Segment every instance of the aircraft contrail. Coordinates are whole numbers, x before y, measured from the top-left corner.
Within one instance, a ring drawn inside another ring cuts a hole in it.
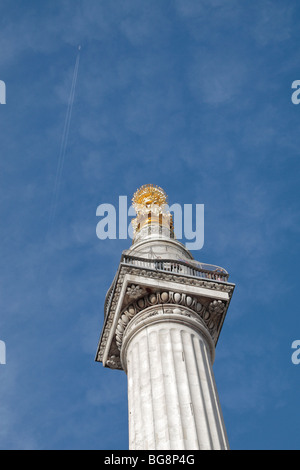
[[[71,118],[74,100],[79,66],[81,46],[79,46],[73,74],[72,84],[70,93],[65,121],[61,143],[60,151],[58,160],[55,180],[52,198],[49,220],[49,227],[48,232],[51,232],[55,218],[58,201],[59,193],[63,170],[65,159],[68,140],[70,127]]]

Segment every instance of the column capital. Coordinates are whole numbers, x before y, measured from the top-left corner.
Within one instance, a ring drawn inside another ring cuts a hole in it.
[[[102,332],[97,351],[96,361],[102,362],[104,366],[118,369],[122,369],[120,358],[121,343],[120,338],[125,328],[121,321],[126,321],[126,315],[130,321],[135,314],[152,305],[169,303],[180,306],[185,306],[189,308],[202,318],[216,346],[235,285],[227,282],[227,278],[216,272],[210,273],[204,270],[197,269],[180,260],[152,260],[134,257],[125,252],[122,256],[120,265],[114,280],[107,294],[105,302],[105,317]]]
[[[105,307],[106,315],[97,353],[96,360],[102,362],[104,366],[116,369],[123,369],[120,358],[120,352],[122,340],[122,335],[127,325],[134,315],[144,309],[153,305],[171,303],[179,307],[184,306],[195,312],[203,321],[216,346],[234,288],[233,284],[213,279],[194,277],[187,275],[151,269],[146,269],[143,263],[139,266],[131,266],[121,263],[113,284],[107,295]],[[163,266],[173,267],[176,263],[170,261]]]

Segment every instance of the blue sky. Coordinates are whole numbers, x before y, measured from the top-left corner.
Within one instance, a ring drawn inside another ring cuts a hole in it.
[[[231,449],[299,449],[299,387],[300,367],[291,363],[291,343],[300,338],[298,290],[299,240],[300,225],[299,190],[300,107],[291,103],[291,83],[300,78],[300,7],[297,1],[182,0],[142,2],[135,0],[60,0],[32,1],[0,0],[0,77],[7,85],[7,105],[0,105],[0,215],[1,219],[0,338],[7,346],[7,364],[0,367],[0,449],[128,449],[126,375],[93,362],[102,325],[104,297],[119,263],[122,250],[128,248],[131,240],[99,240],[96,236],[96,208],[103,203],[117,204],[120,195],[131,197],[138,187],[149,182],[165,188],[171,204],[205,204],[205,242],[202,250],[192,253],[197,260],[226,267],[236,288],[217,348],[214,369]],[[82,47],[76,93],[55,218],[50,231],[48,223],[73,72],[79,43]]]

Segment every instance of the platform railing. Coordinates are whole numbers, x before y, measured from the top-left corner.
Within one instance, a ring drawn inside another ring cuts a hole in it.
[[[171,273],[175,274],[186,275],[193,277],[207,279],[215,281],[224,282],[228,282],[229,274],[224,269],[217,266],[201,263],[197,263],[197,265],[191,264],[196,262],[192,261],[163,259],[149,259],[123,254],[122,256],[120,265],[124,264],[133,266],[144,269],[149,269]],[[105,300],[105,305],[104,307],[105,315],[107,314],[112,300],[115,285],[117,278],[117,274],[107,293]]]

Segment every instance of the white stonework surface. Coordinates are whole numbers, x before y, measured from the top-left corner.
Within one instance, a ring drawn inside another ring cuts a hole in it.
[[[190,314],[189,309],[176,309],[169,315],[155,307],[146,314],[142,312],[133,319],[124,338],[121,352],[123,365],[128,375],[129,425],[129,449],[134,450],[193,450],[228,449],[228,443],[212,369],[214,347],[203,325]]]
[[[189,260],[193,259],[191,253],[179,242],[175,240],[165,237],[158,238],[154,236],[150,236],[148,237],[144,237],[140,242],[136,242],[132,245],[128,251],[130,254],[146,258],[153,259],[159,259],[159,258],[175,260],[180,259],[184,259]]]

